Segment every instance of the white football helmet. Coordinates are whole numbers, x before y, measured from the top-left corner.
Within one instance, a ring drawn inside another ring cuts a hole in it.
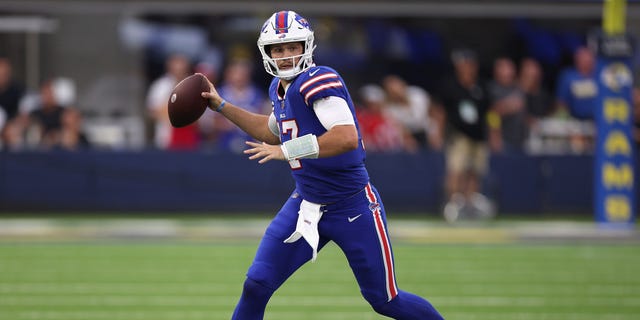
[[[257,44],[262,56],[264,67],[267,73],[285,80],[290,80],[299,74],[307,70],[314,65],[312,55],[315,48],[314,41],[314,34],[307,20],[293,11],[281,11],[273,14],[263,25],[258,39]],[[300,58],[298,62],[292,69],[284,70],[280,70],[275,59],[271,58],[268,47],[269,45],[290,42],[304,42],[304,50],[302,55],[287,58],[285,59]]]

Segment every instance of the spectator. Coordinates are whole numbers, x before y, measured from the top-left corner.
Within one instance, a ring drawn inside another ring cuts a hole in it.
[[[493,152],[519,153],[523,152],[528,132],[526,120],[526,106],[525,95],[522,90],[518,87],[516,75],[516,68],[514,62],[510,59],[506,57],[499,57],[494,62],[493,79],[489,84],[489,95],[491,106],[491,112],[490,117],[496,117],[493,122],[495,125],[489,125],[489,144]]]
[[[596,67],[594,54],[588,47],[579,47],[574,54],[574,65],[563,70],[559,77],[556,94],[557,108],[561,115],[568,112],[574,119],[564,119],[573,129],[568,133],[569,147],[570,152],[579,154],[592,151],[593,145],[593,135],[586,128],[593,128],[594,111],[598,106],[597,100],[598,92],[598,85],[595,77]]]
[[[598,93],[597,83],[595,77],[595,58],[593,52],[586,47],[579,47],[574,54],[574,66],[563,70],[560,75],[556,91],[556,97],[559,109],[568,110],[572,116],[581,119],[591,119],[597,103],[596,100]]]
[[[11,124],[18,113],[18,107],[20,99],[25,95],[25,90],[24,86],[18,83],[13,79],[12,66],[8,59],[0,57],[0,137],[1,135],[0,146],[4,149],[6,149],[13,144],[6,139],[15,136],[11,134],[20,128],[16,125]]]
[[[383,78],[383,87],[386,94],[387,104],[384,110],[385,114],[404,126],[411,134],[420,148],[432,148],[439,149],[442,144],[442,137],[439,127],[442,127],[435,119],[431,119],[429,111],[431,101],[429,96],[425,90],[416,86],[410,86],[401,78],[395,75],[391,75]]]
[[[9,121],[17,115],[18,111],[19,100],[24,96],[25,92],[24,86],[20,84],[13,79],[12,68],[10,61],[8,59],[0,57],[0,109],[3,109],[7,121]]]
[[[65,108],[61,120],[61,127],[58,141],[53,148],[70,151],[81,150],[87,149],[91,146],[82,129],[82,117],[79,111],[74,108]]]
[[[240,105],[248,111],[255,113],[265,114],[267,110],[268,104],[264,92],[255,85],[252,81],[253,64],[248,60],[238,58],[231,61],[225,69],[221,86],[218,92],[230,102],[236,105]],[[218,116],[215,121],[215,129],[217,133],[218,147],[223,150],[230,151],[236,153],[241,153],[246,147],[245,141],[251,140],[251,137],[225,118]]]
[[[519,86],[524,93],[526,100],[527,120],[527,124],[529,131],[529,136],[527,146],[527,150],[529,154],[560,153],[565,153],[571,149],[572,139],[576,121],[567,117],[566,109],[559,108],[554,102],[551,94],[547,91],[543,85],[543,78],[542,69],[538,61],[532,58],[526,58],[521,61],[520,67]]]
[[[0,137],[2,141],[2,150],[7,151],[20,151],[25,149],[25,143],[23,135],[23,128],[18,121],[10,121],[6,123],[1,132]]]
[[[549,92],[543,87],[543,71],[538,61],[532,58],[526,58],[521,61],[520,68],[520,72],[518,82],[519,87],[525,95],[525,103],[528,116],[530,122],[549,116],[554,112],[554,107],[552,99]]]
[[[65,109],[57,100],[55,91],[54,82],[52,80],[44,83],[40,88],[39,103],[34,110],[29,113],[28,131],[34,132],[34,141],[29,141],[28,144],[37,144],[40,148],[49,149],[57,143],[62,125],[62,115]]]
[[[190,150],[198,147],[198,138],[197,125],[193,124],[182,128],[175,128],[171,126],[168,117],[168,98],[176,84],[190,74],[191,68],[190,62],[185,56],[179,55],[172,55],[166,61],[166,71],[164,75],[152,82],[147,95],[147,107],[150,113],[150,116],[154,123],[154,143],[157,148],[165,150]]]
[[[360,106],[356,111],[356,115],[359,123],[363,141],[367,152],[415,152],[417,149],[417,144],[414,138],[406,128],[392,118],[384,115],[385,101],[385,95],[383,89],[376,85],[370,84],[361,88],[359,93],[361,102]]]
[[[477,58],[473,51],[466,49],[460,49],[452,52],[452,61],[455,69],[454,77],[445,80],[440,91],[440,98],[445,109],[447,122],[446,165],[447,169],[446,178],[446,193],[450,199],[444,207],[444,218],[451,222],[463,217],[486,217],[492,215],[492,209],[488,200],[480,192],[481,182],[486,172],[488,156],[486,142],[486,116],[488,108],[488,93],[485,86],[479,79]]]

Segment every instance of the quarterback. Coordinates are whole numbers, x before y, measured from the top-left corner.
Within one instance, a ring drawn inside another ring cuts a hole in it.
[[[395,319],[415,319],[426,320],[443,318],[427,300],[398,288],[395,277],[393,253],[387,230],[385,211],[377,190],[370,182],[364,163],[365,153],[355,116],[353,103],[343,79],[334,69],[324,66],[316,66],[313,60],[314,34],[307,20],[292,11],[281,11],[273,14],[263,25],[257,42],[266,72],[274,76],[268,91],[273,108],[269,116],[253,113],[224,100],[209,81],[210,91],[201,94],[209,100],[209,107],[218,112],[259,142],[248,141],[245,154],[261,163],[273,160],[287,161],[295,181],[295,189],[267,228],[246,276],[242,294],[231,319],[252,320],[263,319],[266,306],[271,296],[297,269],[310,260],[315,260],[318,251],[331,240],[346,254],[363,296],[377,313]]]

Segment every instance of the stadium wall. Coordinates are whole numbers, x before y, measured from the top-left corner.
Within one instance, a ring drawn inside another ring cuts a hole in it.
[[[275,162],[262,165],[235,154],[143,152],[94,152],[71,153],[4,153],[0,155],[0,212],[118,211],[123,212],[189,212],[220,213],[234,211],[276,211],[293,189],[293,182],[287,166]],[[589,156],[499,156],[491,159],[491,173],[486,180],[485,190],[495,200],[502,214],[574,213],[591,215],[593,194],[593,159]],[[367,163],[372,181],[380,191],[389,212],[439,213],[443,197],[444,159],[440,153],[423,152],[414,155],[398,154],[373,154],[368,156]]]

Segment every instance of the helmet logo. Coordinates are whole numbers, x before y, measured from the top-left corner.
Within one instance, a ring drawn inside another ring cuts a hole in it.
[[[310,26],[306,19],[296,14],[295,20],[302,26],[308,29],[310,29]]]

